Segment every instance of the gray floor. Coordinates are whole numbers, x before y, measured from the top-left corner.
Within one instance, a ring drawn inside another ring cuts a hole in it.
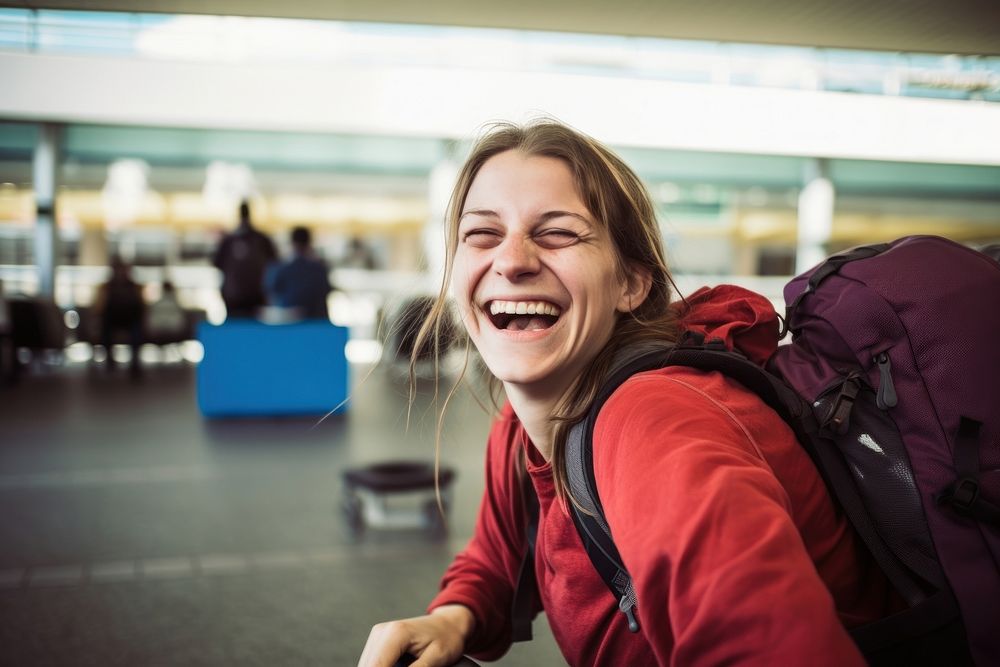
[[[482,455],[488,416],[464,393],[450,407],[442,458],[458,472],[450,540],[440,543],[418,530],[374,531],[354,540],[337,510],[344,468],[386,458],[433,458],[435,416],[428,386],[417,399],[407,431],[405,383],[391,369],[378,367],[361,383],[369,367],[354,367],[354,400],[350,411],[314,427],[315,419],[202,420],[195,405],[194,367],[181,363],[150,366],[140,384],[78,364],[27,376],[18,386],[0,389],[0,665],[355,665],[369,627],[377,621],[421,613],[450,557],[470,536],[482,486]],[[563,664],[544,623],[538,619],[534,643],[518,645],[498,664],[514,666]]]

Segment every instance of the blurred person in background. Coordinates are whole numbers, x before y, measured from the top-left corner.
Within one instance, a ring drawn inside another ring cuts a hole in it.
[[[165,280],[162,284],[161,297],[156,301],[148,306],[145,325],[147,339],[156,344],[165,344],[183,341],[191,335],[188,329],[188,319],[184,309],[179,302],[174,284],[169,280]]]
[[[248,202],[243,201],[239,209],[239,223],[237,229],[223,238],[213,257],[213,263],[223,274],[221,293],[227,312],[227,318],[253,318],[257,316],[258,309],[265,305],[264,278],[266,267],[278,257],[272,240],[253,226]]]
[[[369,245],[364,242],[360,237],[355,236],[350,239],[346,250],[342,258],[338,263],[338,268],[352,268],[369,270],[373,270],[377,268],[377,263],[375,255]]]
[[[328,319],[327,297],[332,288],[329,278],[329,270],[325,262],[316,255],[312,247],[312,237],[309,228],[298,226],[291,231],[292,257],[285,261],[274,265],[268,270],[266,284],[268,295],[272,305],[291,311],[297,319]]]
[[[111,348],[118,338],[124,336],[131,348],[131,372],[133,379],[141,376],[140,347],[143,341],[143,331],[145,304],[141,286],[131,278],[131,267],[118,256],[113,256],[110,263],[111,274],[108,280],[99,287],[93,308],[100,324],[100,341],[107,354],[106,367],[109,372],[114,371],[116,363]]]

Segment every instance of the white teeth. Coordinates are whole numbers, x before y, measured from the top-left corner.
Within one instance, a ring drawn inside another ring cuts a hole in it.
[[[494,300],[489,303],[489,307],[490,313],[494,315],[502,313],[515,315],[532,314],[537,314],[554,316],[558,317],[561,312],[559,308],[553,304],[540,301],[533,302],[517,301],[519,302]]]

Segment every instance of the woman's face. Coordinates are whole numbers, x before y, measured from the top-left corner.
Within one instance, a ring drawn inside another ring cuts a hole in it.
[[[492,373],[506,385],[549,398],[560,396],[610,338],[619,311],[631,309],[629,289],[616,270],[614,250],[605,230],[595,222],[579,196],[569,168],[562,160],[508,151],[490,158],[481,168],[470,187],[460,218],[452,285],[467,331]]]

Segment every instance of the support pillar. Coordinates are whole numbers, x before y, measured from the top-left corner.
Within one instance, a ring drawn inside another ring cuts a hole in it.
[[[457,156],[458,148],[456,142],[446,141],[443,147],[441,160],[432,168],[429,176],[428,191],[429,217],[425,225],[423,237],[424,252],[431,287],[435,289],[439,286],[445,271],[446,255],[445,249],[446,219],[448,204],[460,170]]]
[[[825,258],[828,253],[826,246],[831,237],[834,210],[835,192],[833,185],[828,176],[828,160],[820,158],[814,158],[807,161],[804,170],[804,185],[798,200],[797,247],[796,256],[796,273],[800,273],[813,267]]]
[[[36,216],[34,243],[34,254],[38,280],[38,296],[55,298],[55,275],[58,252],[58,232],[56,222],[56,201],[60,135],[60,125],[46,123],[41,125],[33,159],[33,187],[35,196]]]

